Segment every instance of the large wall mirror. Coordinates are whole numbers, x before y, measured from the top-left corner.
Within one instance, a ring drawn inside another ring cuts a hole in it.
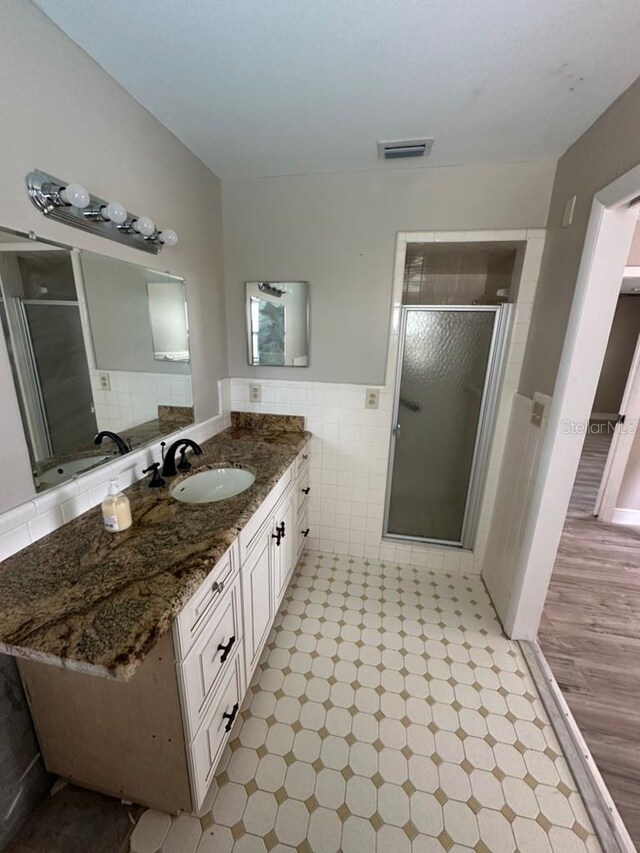
[[[0,229],[0,317],[9,354],[37,491],[46,489],[112,459],[113,455],[134,449],[193,422],[193,410],[185,287],[183,279],[97,254],[35,240]],[[100,444],[95,443],[96,434],[106,431],[116,436],[103,436]]]
[[[309,282],[246,282],[246,304],[248,351],[248,360],[250,365],[303,367],[309,366]]]

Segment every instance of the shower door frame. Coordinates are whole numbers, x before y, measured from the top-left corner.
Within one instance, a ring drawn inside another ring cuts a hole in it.
[[[434,545],[459,549],[472,550],[477,529],[497,411],[506,363],[513,311],[513,303],[503,303],[499,305],[402,305],[394,386],[393,413],[384,512],[383,540]],[[388,530],[400,400],[400,391],[404,358],[407,319],[410,311],[473,312],[494,313],[494,318],[482,396],[480,405],[467,491],[460,540],[446,540],[392,533]]]

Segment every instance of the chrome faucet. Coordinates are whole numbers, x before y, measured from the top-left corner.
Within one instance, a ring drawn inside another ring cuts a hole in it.
[[[130,452],[131,448],[129,444],[120,436],[114,432],[105,430],[100,432],[95,437],[93,442],[97,445],[101,445],[104,438],[109,438],[116,444],[119,454],[124,455]]]
[[[175,455],[178,449],[181,449],[181,459],[178,467],[181,470],[186,470],[191,467],[185,456],[187,447],[191,448],[195,455],[202,455],[202,449],[199,444],[192,440],[187,438],[182,438],[175,441],[167,450],[164,458],[164,462],[161,473],[163,477],[171,477],[177,474]]]

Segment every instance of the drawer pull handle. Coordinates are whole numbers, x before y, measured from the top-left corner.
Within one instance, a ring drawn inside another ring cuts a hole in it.
[[[235,635],[232,635],[227,644],[219,643],[217,651],[222,651],[222,655],[220,657],[220,663],[224,663],[228,657],[235,643],[236,639]]]
[[[283,520],[279,526],[280,531],[281,539],[285,538],[285,523]]]
[[[309,534],[310,530],[310,528],[304,529],[306,530],[301,531],[302,535],[306,538]]]
[[[236,702],[232,708],[231,712],[227,712],[223,713],[222,718],[228,720],[224,728],[226,733],[231,730],[239,708],[238,702]]]
[[[310,457],[307,456],[309,455],[305,453],[306,454],[303,454],[302,458],[304,459],[302,460],[306,460]]]
[[[280,547],[282,534],[279,527],[276,527],[276,533],[272,533],[272,538],[276,539],[276,545]]]
[[[217,581],[213,583],[211,590],[212,593],[217,593],[219,594],[223,592],[225,586],[224,582],[217,582]]]
[[[300,490],[304,493],[302,494],[308,495],[310,491],[310,487],[305,487],[307,488],[303,488]]]

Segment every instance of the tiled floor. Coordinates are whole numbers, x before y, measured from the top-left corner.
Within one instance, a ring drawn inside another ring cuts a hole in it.
[[[304,557],[286,597],[216,777],[219,787],[211,814],[200,820],[185,816],[172,820],[156,812],[147,812],[131,840],[134,853],[215,853],[274,850],[415,853],[475,851],[479,853],[580,853],[601,851],[589,820],[517,646],[503,636],[481,579],[310,552]]]

